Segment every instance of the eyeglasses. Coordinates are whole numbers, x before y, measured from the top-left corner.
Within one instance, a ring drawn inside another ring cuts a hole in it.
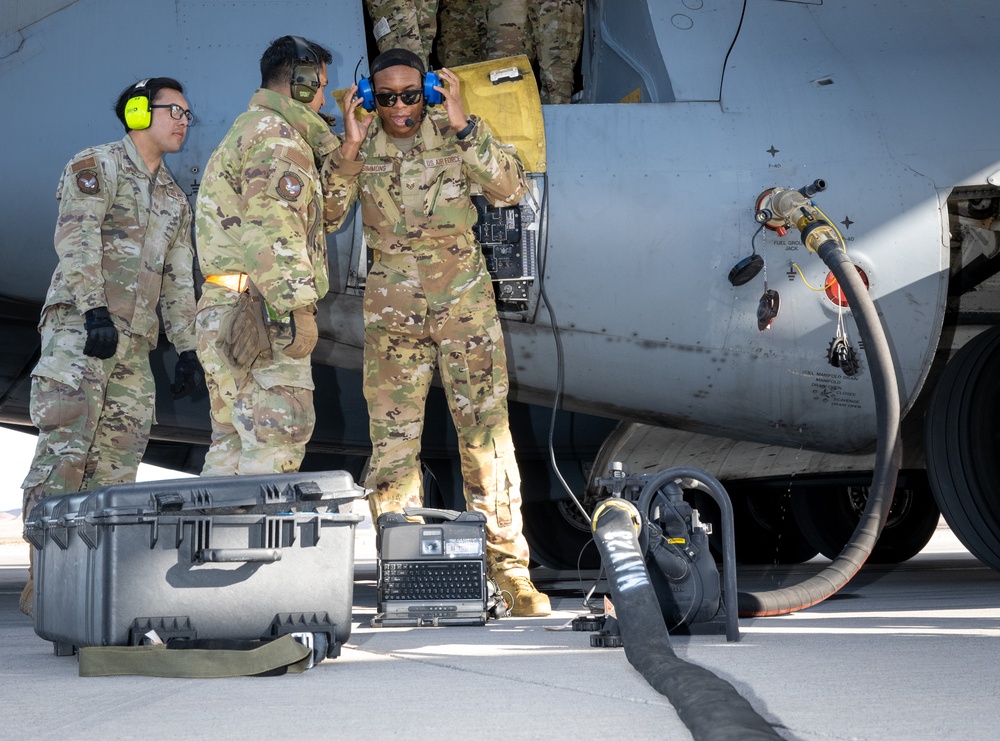
[[[408,90],[398,93],[375,93],[374,97],[379,105],[383,107],[394,107],[398,97],[402,101],[404,105],[414,105],[422,99],[423,95],[423,90]]]
[[[181,120],[182,117],[186,117],[189,124],[193,122],[193,115],[190,109],[185,109],[177,104],[154,104],[149,106],[150,109],[154,109],[158,108],[163,109],[169,109],[171,118],[175,120]]]

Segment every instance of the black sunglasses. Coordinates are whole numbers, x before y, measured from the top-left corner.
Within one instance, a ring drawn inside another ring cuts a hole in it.
[[[393,107],[397,100],[397,98],[401,99],[404,105],[414,105],[422,99],[423,95],[423,90],[410,90],[397,93],[375,93],[374,97],[379,105],[383,107]]]

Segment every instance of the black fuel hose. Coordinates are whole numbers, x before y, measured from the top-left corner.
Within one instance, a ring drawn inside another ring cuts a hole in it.
[[[838,591],[859,571],[875,546],[891,506],[901,459],[899,394],[890,350],[875,306],[853,263],[835,240],[828,240],[819,247],[817,253],[834,275],[853,312],[862,340],[874,388],[877,424],[877,443],[873,477],[868,500],[859,522],[850,539],[836,559],[819,573],[796,585],[765,592],[740,592],[738,598],[739,617],[759,617],[786,614],[819,603]]]
[[[594,537],[606,571],[626,656],[633,667],[640,672],[650,685],[667,698],[696,741],[750,741],[782,738],[771,726],[730,683],[706,669],[678,658],[673,650],[655,591],[651,583],[636,533],[636,524],[640,519],[635,505],[621,499],[609,499],[599,504],[592,521]]]

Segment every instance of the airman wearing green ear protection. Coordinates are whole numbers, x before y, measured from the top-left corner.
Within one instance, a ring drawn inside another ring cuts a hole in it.
[[[75,155],[64,169],[58,193],[59,209],[54,245],[59,259],[40,318],[41,356],[32,373],[30,415],[40,433],[33,461],[24,482],[24,515],[44,496],[74,492],[102,485],[134,481],[148,439],[153,418],[155,388],[148,355],[158,342],[161,311],[166,334],[178,353],[172,390],[176,399],[196,391],[204,378],[195,353],[195,294],[192,274],[191,211],[185,195],[163,162],[164,155],[181,149],[192,116],[181,85],[171,78],[147,78],[129,86],[120,94],[114,111],[127,132],[121,141],[89,148]],[[20,601],[21,610],[32,614],[33,582],[30,576]]]

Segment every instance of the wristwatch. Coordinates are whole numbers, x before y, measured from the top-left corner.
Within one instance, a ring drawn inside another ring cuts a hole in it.
[[[459,140],[464,140],[473,130],[477,122],[470,117],[467,121],[467,125],[460,131],[456,135]]]

